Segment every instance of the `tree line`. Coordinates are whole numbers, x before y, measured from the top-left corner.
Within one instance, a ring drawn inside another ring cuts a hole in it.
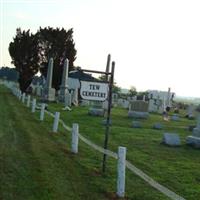
[[[29,31],[31,30],[21,30],[21,28],[16,28],[16,34],[12,41],[9,45],[9,51],[12,61],[19,75],[18,81],[19,81],[20,88],[24,93],[32,81],[35,74],[39,72],[46,77],[47,73],[48,64],[49,58],[53,57],[54,63],[53,73],[52,86],[58,91],[61,81],[64,60],[68,57],[69,63],[69,71],[74,70],[74,62],[76,58],[76,54],[75,43],[73,39],[73,29],[66,30],[63,28],[55,28],[49,27],[41,28],[34,34]]]

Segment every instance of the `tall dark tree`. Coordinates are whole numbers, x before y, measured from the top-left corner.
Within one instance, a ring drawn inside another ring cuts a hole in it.
[[[18,27],[16,31],[16,35],[13,39],[13,43],[12,41],[9,45],[9,52],[12,59],[12,62],[19,73],[19,79],[20,89],[24,92],[30,84],[32,80],[34,75],[38,72],[39,68],[38,42],[37,39],[31,32],[30,34],[30,30],[26,31],[20,31],[22,30]]]
[[[69,29],[67,32],[64,28],[61,29],[57,28],[55,29],[50,27],[44,28],[40,28],[36,35],[39,40],[40,46],[40,50],[41,66],[40,70],[42,74],[46,77],[47,75],[48,59],[52,57],[54,61],[53,77],[52,82],[52,87],[54,87],[57,91],[59,88],[61,83],[63,68],[63,64],[65,59],[68,58],[69,62],[69,71],[70,71],[75,68],[73,64],[76,58],[76,53],[75,44],[73,38],[73,29]]]
[[[131,86],[131,87],[128,92],[129,96],[132,96],[130,97],[137,95],[137,91],[135,86]]]

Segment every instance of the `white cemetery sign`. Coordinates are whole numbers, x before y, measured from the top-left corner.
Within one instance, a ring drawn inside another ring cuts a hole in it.
[[[83,99],[87,100],[104,101],[106,100],[108,96],[108,92],[109,88],[107,83],[91,82],[85,81],[81,81],[81,85],[80,94]]]

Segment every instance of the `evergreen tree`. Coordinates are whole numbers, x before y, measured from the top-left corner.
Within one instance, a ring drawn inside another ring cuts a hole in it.
[[[39,41],[40,47],[40,52],[41,66],[40,70],[42,74],[46,77],[47,75],[48,62],[51,57],[53,58],[54,62],[54,63],[52,85],[57,91],[59,88],[61,83],[63,68],[63,64],[65,59],[68,58],[69,62],[69,71],[73,70],[74,69],[74,65],[73,64],[76,58],[76,53],[75,44],[73,40],[73,29],[69,29],[67,32],[64,28],[61,29],[57,28],[55,29],[50,27],[46,28],[41,28],[41,26],[36,35]]]
[[[21,29],[17,27],[16,31],[16,35],[13,39],[13,40],[14,41],[9,44],[9,51],[12,61],[12,65],[13,63],[15,67],[19,74],[19,78],[18,80],[19,82],[20,88],[24,93],[32,81],[33,77],[39,70],[39,57],[38,52],[39,48],[37,39],[31,32],[30,34],[30,30],[26,31],[21,31]]]

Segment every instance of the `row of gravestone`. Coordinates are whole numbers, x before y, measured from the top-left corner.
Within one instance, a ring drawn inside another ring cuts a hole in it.
[[[49,102],[56,101],[63,102],[66,108],[67,107],[71,107],[72,103],[74,105],[78,105],[78,89],[72,90],[70,93],[68,86],[68,76],[69,62],[67,58],[64,62],[62,78],[60,89],[58,92],[57,98],[56,96],[56,92],[54,88],[52,88],[53,67],[53,58],[50,58],[48,65],[48,68],[46,82],[45,80],[41,81],[44,83],[42,85],[38,83],[37,84],[34,88],[34,86],[32,86],[32,93],[38,96],[40,96],[43,101]]]

